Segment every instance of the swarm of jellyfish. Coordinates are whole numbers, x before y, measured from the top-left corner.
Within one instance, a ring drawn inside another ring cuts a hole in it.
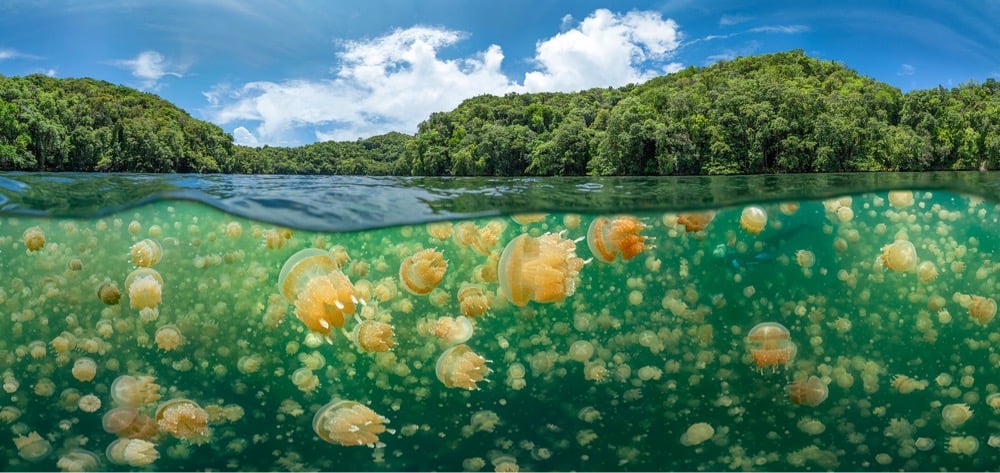
[[[729,208],[607,214],[538,213],[399,226],[352,233],[318,233],[235,217],[193,202],[165,201],[93,219],[0,217],[0,444],[0,469],[53,471],[159,470],[620,471],[649,470],[891,470],[986,471],[1000,464],[1000,326],[996,318],[1000,281],[999,205],[978,197],[935,191],[897,189],[810,201],[760,202]]]

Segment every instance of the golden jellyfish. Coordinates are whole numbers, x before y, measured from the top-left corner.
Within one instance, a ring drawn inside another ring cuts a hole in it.
[[[997,311],[997,302],[993,299],[976,295],[971,297],[970,303],[968,307],[968,311],[970,315],[975,321],[981,325],[985,325],[991,321],[995,316]]]
[[[807,379],[802,379],[794,381],[789,387],[789,396],[792,403],[813,407],[817,406],[827,399],[828,393],[828,387],[821,379],[815,376],[811,376]]]
[[[293,254],[284,264],[279,274],[278,288],[288,301],[294,303],[296,316],[312,331],[327,336],[333,327],[343,328],[345,315],[353,315],[356,309],[357,300],[354,295],[354,287],[348,277],[338,269],[338,265],[328,253],[315,248],[308,248]]]
[[[715,432],[714,428],[709,424],[704,422],[700,422],[691,425],[680,438],[682,445],[690,447],[703,443],[713,436]]]
[[[179,328],[172,324],[168,324],[160,327],[156,331],[154,337],[156,345],[160,350],[169,351],[175,350],[185,343],[186,340]]]
[[[578,274],[585,262],[575,254],[575,241],[562,238],[561,234],[547,233],[535,238],[525,233],[515,238],[505,247],[498,265],[498,275],[501,291],[507,299],[517,306],[524,306],[530,301],[546,303],[561,301],[575,292]]]
[[[97,290],[97,297],[106,305],[116,305],[120,301],[121,293],[116,283],[111,281],[104,281],[99,286]]]
[[[46,242],[45,234],[39,226],[34,226],[25,230],[22,235],[23,241],[25,246],[29,252],[34,252],[43,248]]]
[[[376,413],[371,409],[357,402],[353,401],[335,399],[319,409],[314,416],[312,424],[314,432],[323,440],[329,443],[345,446],[356,446],[365,445],[372,448],[385,446],[377,436],[387,431],[385,424],[390,423],[388,419]]]
[[[645,242],[648,237],[640,234],[647,226],[634,216],[617,216],[613,218],[599,217],[594,219],[588,229],[587,236],[587,242],[590,250],[596,259],[608,263],[612,262],[620,256],[623,261],[627,261],[642,252],[646,247]]]
[[[93,359],[88,357],[81,357],[74,362],[74,365],[71,371],[74,378],[82,382],[92,381],[96,375],[97,365]]]
[[[797,352],[797,346],[791,341],[789,332],[785,326],[775,322],[764,322],[753,327],[748,334],[746,340],[757,369],[761,371],[768,369],[775,371],[780,367],[786,367],[794,358]]]
[[[797,251],[795,255],[796,259],[796,263],[803,268],[812,268],[815,264],[815,255],[812,251],[803,249]]]
[[[915,246],[909,240],[897,240],[893,243],[882,247],[882,260],[885,267],[894,271],[903,272],[908,272],[916,269],[918,262]]]
[[[965,455],[973,455],[978,451],[979,445],[979,440],[975,437],[970,435],[968,436],[958,436],[950,437],[947,441],[947,451],[950,453]]]
[[[121,375],[113,381],[110,389],[113,400],[122,406],[133,407],[139,407],[146,404],[150,404],[157,401],[160,397],[159,391],[160,387],[155,381],[154,377],[145,375],[136,377],[129,375]]]
[[[938,277],[938,272],[935,264],[931,261],[922,261],[917,267],[917,271],[918,279],[923,283],[928,283],[933,281]]]
[[[370,319],[361,322],[355,326],[351,337],[360,348],[367,352],[386,352],[392,349],[396,345],[393,328],[390,324]]]
[[[473,318],[479,317],[489,310],[490,306],[490,299],[484,291],[483,287],[478,284],[466,283],[462,283],[457,294],[457,296],[462,314],[468,317]]]
[[[957,403],[944,406],[941,411],[942,419],[942,426],[945,430],[950,431],[954,430],[962,425],[972,417],[973,412],[967,404],[963,403]]]
[[[918,390],[924,390],[927,386],[929,382],[914,379],[905,375],[896,375],[891,379],[891,384],[896,390],[902,394],[909,394]]]
[[[431,334],[440,339],[447,345],[454,345],[463,343],[469,340],[472,336],[474,331],[474,327],[470,320],[463,316],[453,317],[444,316],[437,318],[430,330]]]
[[[102,418],[102,427],[106,432],[118,435],[121,437],[128,437],[127,432],[136,421],[140,415],[138,410],[133,407],[116,407],[106,412]]]
[[[112,463],[132,466],[133,467],[145,466],[154,462],[159,458],[159,454],[154,443],[142,439],[128,438],[121,438],[112,442],[106,449],[106,456]]]
[[[435,372],[438,379],[448,388],[458,388],[472,390],[477,389],[476,383],[484,380],[491,372],[490,368],[486,366],[487,360],[474,352],[466,344],[459,344],[448,349],[437,359]]]
[[[78,407],[81,411],[89,413],[93,413],[100,409],[102,404],[100,398],[92,394],[88,394],[81,397],[78,401]]]
[[[544,213],[526,213],[520,214],[511,215],[511,219],[515,222],[521,225],[526,225],[544,220],[548,214]]]
[[[704,230],[711,222],[715,216],[715,211],[705,211],[703,212],[694,212],[678,214],[677,219],[677,223],[682,225],[685,227],[685,231],[690,233]]]
[[[162,300],[162,293],[163,279],[157,271],[151,268],[138,268],[130,273],[125,280],[125,286],[129,296],[131,307],[137,309],[155,308]]]
[[[130,249],[130,254],[133,264],[137,267],[151,267],[155,265],[160,261],[162,254],[162,249],[160,245],[156,240],[147,238],[134,244]]]
[[[758,206],[748,206],[743,209],[740,219],[740,226],[749,233],[754,234],[759,234],[766,226],[768,217],[766,211],[762,208]]]
[[[404,259],[400,265],[399,276],[403,288],[415,295],[424,295],[429,293],[441,283],[449,263],[443,258],[443,254],[435,249],[424,249]]]
[[[67,472],[78,472],[101,471],[100,460],[98,456],[90,451],[78,448],[74,448],[61,456],[57,462],[56,466],[62,471]]]
[[[33,431],[26,435],[17,437],[13,439],[14,444],[18,451],[18,455],[23,459],[30,462],[38,462],[47,456],[52,450],[51,444],[45,439],[41,437],[38,433]]]
[[[211,431],[208,426],[209,417],[207,411],[190,399],[177,398],[166,401],[159,406],[155,415],[156,422],[161,430],[169,433],[176,438],[198,444],[203,443],[210,437]]]
[[[888,191],[888,200],[891,206],[895,208],[905,208],[914,205],[914,195],[912,191],[902,190]]]

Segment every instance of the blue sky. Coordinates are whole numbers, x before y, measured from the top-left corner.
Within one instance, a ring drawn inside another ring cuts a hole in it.
[[[38,73],[59,77],[91,77],[156,93],[199,118],[215,122],[244,145],[296,145],[327,140],[352,140],[392,131],[414,134],[417,124],[433,112],[451,110],[465,98],[486,93],[572,91],[592,87],[619,86],[694,65],[703,67],[721,59],[801,48],[814,57],[839,61],[863,74],[907,90],[1000,77],[1000,0],[939,1],[811,0],[781,1],[669,0],[661,1],[522,0],[486,1],[428,0],[388,1],[94,0],[90,1],[0,0],[0,74],[11,76]]]

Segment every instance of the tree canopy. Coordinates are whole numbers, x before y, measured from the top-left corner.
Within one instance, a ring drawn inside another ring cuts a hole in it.
[[[796,51],[739,58],[705,67],[692,67],[639,84],[566,93],[487,95],[470,98],[450,112],[434,113],[420,124],[415,136],[393,133],[351,142],[326,142],[294,147],[239,147],[218,126],[196,119],[155,95],[90,79],[55,79],[39,75],[0,78],[0,170],[442,175],[675,175],[969,169],[1000,167],[1000,83],[993,79],[906,93],[831,61],[821,61]]]

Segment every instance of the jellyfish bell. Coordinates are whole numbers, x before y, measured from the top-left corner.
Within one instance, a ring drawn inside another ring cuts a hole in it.
[[[997,302],[993,299],[976,295],[972,296],[968,307],[968,311],[970,315],[975,321],[981,325],[986,325],[994,318],[997,312]]]
[[[790,338],[790,334],[786,327],[776,322],[763,322],[753,327],[747,335],[746,342],[752,356],[754,364],[759,371],[770,370],[774,373],[779,368],[784,368],[793,361],[797,351],[797,346]]]
[[[192,400],[181,398],[175,398],[161,403],[156,410],[155,419],[160,429],[170,434],[176,438],[194,443],[202,443],[208,440],[211,434],[211,430],[208,426],[209,418],[207,411]]]
[[[385,444],[380,442],[378,436],[388,430],[384,425],[390,421],[364,405],[354,401],[335,399],[318,409],[314,416],[312,426],[315,433],[325,442],[347,446],[356,446],[381,447]]]
[[[682,445],[690,447],[703,443],[712,437],[716,430],[709,424],[704,422],[700,422],[691,425],[680,438]]]
[[[905,208],[914,205],[914,195],[912,191],[904,190],[888,191],[888,200],[891,206],[895,208]]]
[[[399,277],[404,289],[415,295],[424,295],[429,293],[441,283],[447,269],[448,265],[441,252],[434,249],[424,249],[404,259],[400,265]]]
[[[138,407],[155,402],[160,398],[159,391],[160,387],[152,376],[142,376],[134,377],[130,375],[121,375],[113,381],[110,390],[112,399],[120,405],[128,407]]]
[[[767,212],[762,208],[758,206],[749,206],[744,208],[741,213],[740,224],[743,229],[749,233],[754,234],[758,234],[765,228],[768,219]]]
[[[297,296],[294,303],[296,316],[304,323],[309,330],[328,336],[334,326],[343,329],[346,316],[355,314],[357,301],[354,295],[354,288],[348,277],[338,270],[334,270],[327,274],[311,277]]]
[[[821,379],[815,376],[811,376],[807,379],[802,379],[794,381],[789,387],[789,399],[795,404],[804,405],[812,407],[816,407],[828,398],[828,387]]]
[[[915,246],[909,240],[896,240],[896,241],[882,248],[882,261],[885,267],[894,271],[903,272],[913,271],[917,268],[918,262]]]
[[[51,452],[52,448],[51,444],[37,433],[33,431],[26,435],[15,437],[13,441],[20,457],[25,460],[31,462],[37,462],[43,459]]]
[[[130,302],[130,306],[136,309],[155,308],[162,300],[162,292],[163,280],[159,272],[151,268],[138,268],[130,273],[126,278],[125,283],[125,288],[129,295]]]
[[[133,407],[116,407],[106,412],[102,418],[102,427],[107,433],[118,434],[123,432],[131,426],[139,416],[139,411]]]
[[[683,225],[688,233],[696,232],[704,230],[714,219],[715,215],[715,211],[710,211],[682,213],[677,215],[677,223]]]
[[[100,284],[97,289],[97,297],[106,305],[117,305],[119,302],[121,297],[121,293],[116,283],[110,280],[106,280]]]
[[[392,326],[386,323],[370,319],[367,319],[357,324],[353,330],[350,337],[357,345],[360,348],[366,352],[384,352],[392,350],[396,343]]]
[[[34,252],[42,249],[46,242],[45,234],[39,226],[34,226],[25,230],[22,234],[22,238],[26,249],[30,252]]]
[[[624,261],[631,259],[643,251],[646,247],[645,243],[648,237],[640,234],[646,227],[639,219],[633,216],[622,215],[611,218],[603,217],[598,217],[594,219],[588,229],[587,236],[588,247],[596,259],[609,264],[619,257]]]
[[[470,390],[474,390],[478,388],[476,383],[483,381],[491,372],[490,368],[486,366],[487,360],[474,352],[466,344],[459,344],[448,349],[439,357],[436,363],[435,372],[438,379],[448,388],[458,388]]]
[[[162,256],[162,247],[156,240],[148,238],[134,244],[130,249],[130,254],[133,264],[137,267],[151,267],[157,264],[160,260]]]
[[[974,413],[966,403],[956,403],[943,406],[942,411],[941,410],[942,422],[942,427],[947,431],[952,431],[961,426],[971,418]]]
[[[95,471],[99,471],[102,469],[99,457],[93,452],[79,448],[74,448],[61,456],[57,462],[56,466],[62,471],[84,472]]]
[[[544,303],[558,302],[575,293],[579,271],[583,268],[584,261],[575,255],[576,242],[564,238],[559,234],[547,233],[538,237],[522,234],[507,244],[498,262],[498,275],[501,291],[505,297],[515,305],[524,307],[529,301]]]
[[[435,320],[430,330],[430,333],[441,340],[447,345],[455,345],[464,343],[470,339],[474,332],[474,327],[470,319],[464,316],[453,317],[443,316]]]
[[[457,296],[462,314],[468,317],[473,318],[479,317],[490,309],[490,299],[480,284],[462,283],[458,292]]]
[[[279,273],[278,286],[281,293],[290,303],[294,303],[298,295],[305,287],[307,283],[312,277],[325,275],[340,268],[328,252],[317,248],[306,248],[295,253],[286,260]]]

